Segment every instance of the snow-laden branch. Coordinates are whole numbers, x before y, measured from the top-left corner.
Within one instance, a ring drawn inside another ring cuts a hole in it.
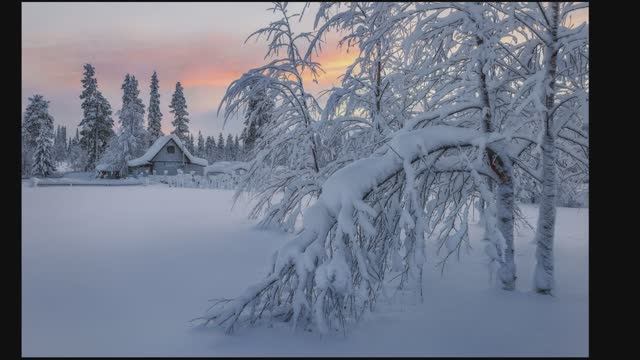
[[[246,162],[234,161],[218,161],[214,163],[205,167],[204,170],[204,175],[213,174],[222,174],[237,175],[244,172],[248,171],[249,167]]]
[[[368,216],[375,217],[378,212],[365,203],[365,198],[387,181],[402,172],[406,172],[410,164],[443,149],[455,149],[461,146],[476,146],[501,140],[502,136],[487,136],[474,130],[445,126],[430,126],[422,129],[401,131],[369,157],[358,160],[338,170],[323,183],[321,196],[313,205],[304,211],[303,230],[292,240],[278,251],[275,257],[271,273],[262,281],[251,287],[242,295],[203,318],[207,322],[216,320],[220,324],[228,321],[227,330],[231,331],[243,314],[253,321],[260,316],[246,309],[267,308],[272,317],[279,313],[276,308],[286,308],[289,313],[285,318],[293,319],[294,323],[304,322],[323,332],[328,330],[328,324],[338,310],[330,304],[341,303],[358,292],[357,279],[363,276],[368,280],[370,289],[376,289],[380,280],[367,275],[372,265],[366,249],[357,242],[359,229],[365,229],[375,236],[375,226],[364,220]],[[349,270],[349,264],[354,257],[359,265]],[[415,221],[422,215],[414,214]],[[420,246],[419,240],[414,246]]]

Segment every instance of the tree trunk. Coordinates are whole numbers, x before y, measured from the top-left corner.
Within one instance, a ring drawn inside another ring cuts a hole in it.
[[[496,196],[496,206],[498,225],[498,229],[504,237],[505,243],[504,261],[499,271],[500,278],[504,290],[515,290],[516,270],[514,258],[514,243],[513,239],[514,227],[514,191],[512,167],[507,157],[487,147],[485,151],[491,168],[499,179],[497,183],[495,194]],[[484,133],[490,133],[495,131],[493,124],[492,111],[486,77],[484,69],[486,62],[481,56],[479,67],[479,76],[480,98],[483,105],[483,111],[482,128]],[[477,36],[477,45],[481,48],[486,45],[483,39]],[[493,182],[489,179],[490,184]]]
[[[543,161],[543,184],[542,195],[539,207],[539,215],[536,233],[536,264],[534,276],[534,287],[537,292],[546,294],[550,294],[554,286],[553,242],[554,236],[556,212],[555,201],[556,184],[555,151],[553,136],[545,136],[543,142],[544,145],[542,163]]]
[[[379,134],[383,133],[384,129],[382,121],[384,121],[381,117],[381,98],[382,94],[381,85],[382,66],[380,58],[381,58],[381,48],[380,41],[376,41],[376,50],[375,71],[374,75],[375,79],[375,87],[374,91],[375,101],[375,105],[373,117],[375,127]]]
[[[536,265],[534,275],[534,287],[536,292],[550,295],[554,285],[553,262],[553,248],[556,212],[555,206],[556,178],[555,163],[556,159],[555,148],[555,137],[553,131],[553,119],[550,114],[554,104],[556,67],[557,66],[558,42],[557,38],[559,17],[559,3],[551,3],[551,44],[545,45],[545,59],[544,63],[546,68],[545,85],[545,110],[543,114],[544,128],[542,162],[543,166],[542,171],[543,188],[539,208],[539,214],[536,233]]]
[[[502,181],[498,182],[496,189],[496,205],[498,225],[499,230],[503,236],[505,241],[504,262],[500,270],[500,276],[504,290],[514,290],[516,281],[516,270],[514,254],[515,253],[514,244],[514,191],[513,178],[508,170],[504,172],[507,174]]]

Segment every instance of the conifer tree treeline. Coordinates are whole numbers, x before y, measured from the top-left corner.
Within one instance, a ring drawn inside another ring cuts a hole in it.
[[[141,99],[138,81],[133,75],[126,74],[123,85],[122,109],[117,112],[120,126],[116,135],[111,105],[101,92],[98,83],[95,67],[91,64],[84,64],[83,69],[81,100],[82,116],[74,135],[67,135],[67,127],[59,125],[54,128],[52,116],[48,114],[49,103],[40,93],[32,96],[23,116],[22,141],[22,176],[33,175],[36,150],[38,150],[38,170],[41,174],[52,174],[57,164],[67,163],[66,167],[74,171],[94,171],[98,165],[125,170],[125,159],[130,159],[140,155],[159,137],[163,136],[158,73],[154,71],[150,80],[150,94],[146,125],[144,123],[145,107]],[[196,138],[190,131],[186,97],[182,84],[177,82],[169,107],[173,116],[172,124],[175,128],[171,133],[177,135],[194,155],[206,159],[211,163],[217,161],[245,161],[255,141],[260,135],[260,129],[269,119],[268,108],[263,101],[256,100],[246,113],[245,126],[240,136],[227,134],[226,138],[219,132],[217,142],[214,135],[206,136],[199,130]],[[46,122],[47,129],[40,129]]]

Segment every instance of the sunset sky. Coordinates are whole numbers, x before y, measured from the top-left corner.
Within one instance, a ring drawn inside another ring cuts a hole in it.
[[[184,87],[191,121],[189,130],[196,135],[199,129],[205,135],[216,135],[220,131],[238,134],[242,127],[241,120],[233,121],[223,128],[222,119],[215,115],[226,86],[248,69],[264,64],[265,41],[243,43],[247,36],[260,27],[276,19],[276,15],[269,11],[270,3],[22,3],[22,110],[26,107],[28,97],[38,93],[50,101],[50,113],[54,116],[56,125],[66,125],[70,137],[83,116],[80,107],[81,79],[84,62],[94,65],[100,89],[110,102],[114,112],[121,108],[121,85],[127,72],[135,75],[139,82],[143,102],[148,106],[150,77],[154,70],[158,71],[161,95],[162,127],[165,134],[172,130],[172,116],[168,106],[177,81],[181,81]],[[326,71],[318,85],[308,82],[308,91],[317,92],[339,82],[337,78],[356,55],[337,48],[334,35],[328,42],[318,60]],[[296,24],[296,32],[312,30],[315,5],[307,11],[302,22]],[[588,18],[588,10],[574,14],[575,22],[580,23]],[[303,3],[289,3],[290,12],[297,12],[303,7]]]
[[[70,137],[83,116],[80,106],[81,80],[84,62],[95,66],[99,87],[110,102],[114,112],[121,107],[121,85],[127,71],[139,80],[142,101],[148,106],[150,76],[155,69],[159,74],[163,131],[168,134],[172,129],[172,116],[168,107],[176,82],[180,80],[184,87],[191,121],[189,130],[196,135],[199,129],[206,135],[238,133],[242,126],[240,120],[229,123],[223,128],[222,120],[216,116],[217,106],[228,84],[249,69],[262,64],[266,48],[264,41],[243,43],[247,36],[259,27],[276,19],[276,15],[268,10],[270,3],[22,3],[22,110],[26,107],[28,97],[38,92],[50,101],[50,113],[54,116],[56,125],[66,125]],[[319,59],[327,72],[318,85],[309,82],[311,92],[337,84],[337,77],[353,58],[353,54],[337,48],[334,43],[329,45]],[[298,32],[312,30],[312,12],[308,12],[301,23],[296,23]],[[301,10],[303,3],[290,3],[290,12]]]

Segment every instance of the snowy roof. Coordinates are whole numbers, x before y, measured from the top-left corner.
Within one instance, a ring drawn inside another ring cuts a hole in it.
[[[138,158],[127,161],[128,166],[139,166],[149,164],[155,156],[165,145],[165,144],[171,140],[173,140],[188,158],[190,161],[192,163],[203,166],[208,166],[208,160],[196,157],[190,153],[180,140],[175,134],[159,137],[151,146],[146,152],[145,154]]]

